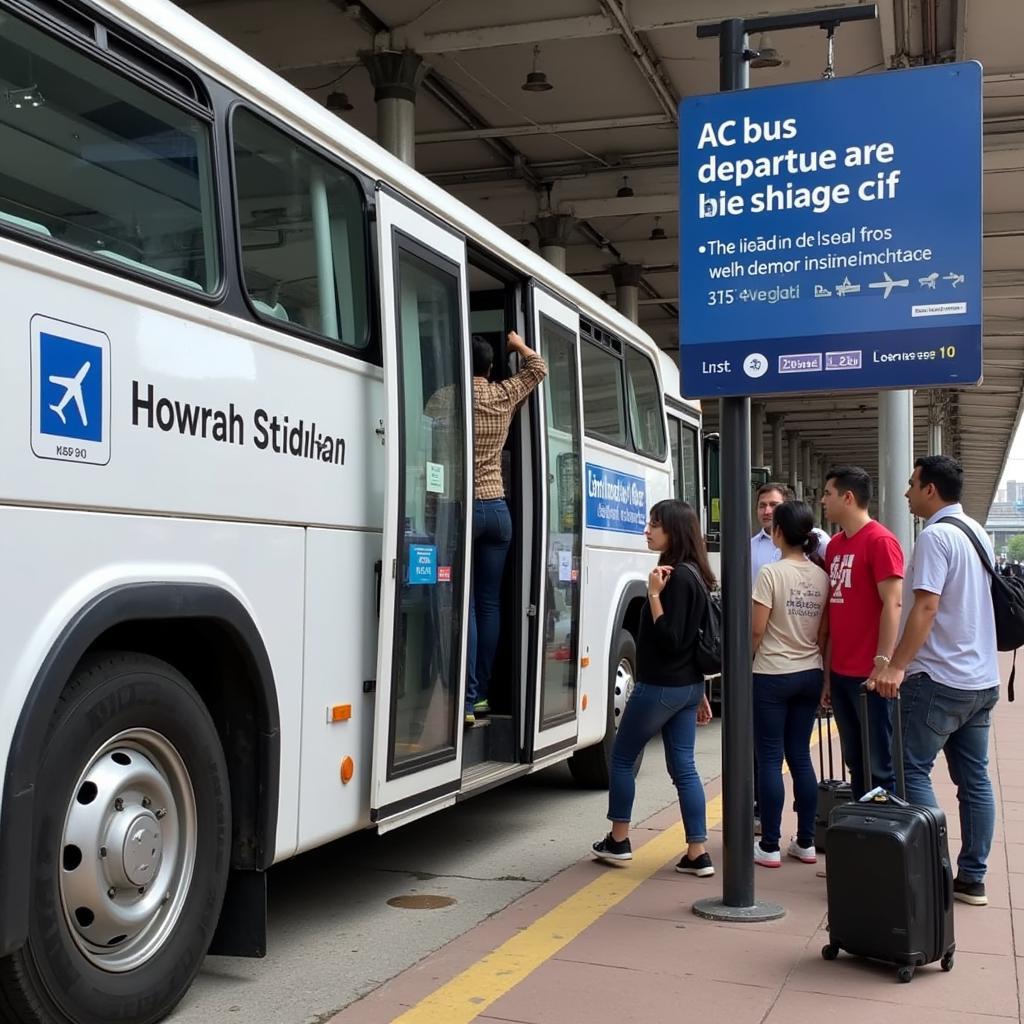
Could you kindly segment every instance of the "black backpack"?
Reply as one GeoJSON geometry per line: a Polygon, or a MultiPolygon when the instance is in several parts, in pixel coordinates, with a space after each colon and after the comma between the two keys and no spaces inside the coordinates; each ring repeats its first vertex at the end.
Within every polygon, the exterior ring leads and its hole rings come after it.
{"type": "MultiPolygon", "coordinates": [[[[1014,651],[1024,645],[1024,579],[1017,577],[1004,577],[995,572],[989,561],[987,553],[974,533],[967,524],[953,516],[948,516],[935,521],[953,525],[965,533],[978,554],[983,566],[991,578],[991,589],[998,651],[1014,651]]],[[[1007,689],[1009,701],[1014,701],[1015,660],[1015,655],[1007,689]]]]}
{"type": "Polygon", "coordinates": [[[716,675],[722,672],[722,614],[719,592],[710,592],[699,570],[692,564],[686,561],[686,566],[694,575],[706,598],[704,610],[698,627],[695,659],[698,670],[705,675],[716,675]]]}

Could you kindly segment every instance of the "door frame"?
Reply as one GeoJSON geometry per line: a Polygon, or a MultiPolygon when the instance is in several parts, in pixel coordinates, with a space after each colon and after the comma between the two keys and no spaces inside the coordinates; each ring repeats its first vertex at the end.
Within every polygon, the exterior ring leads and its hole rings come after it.
{"type": "Polygon", "coordinates": [[[472,423],[466,247],[465,237],[388,189],[377,187],[378,252],[385,401],[385,489],[377,676],[373,733],[370,803],[370,818],[383,831],[455,802],[462,781],[463,713],[466,685],[466,652],[472,524],[472,423]],[[395,739],[395,703],[396,629],[401,582],[396,578],[403,532],[406,462],[402,378],[403,369],[398,307],[399,251],[403,249],[457,276],[458,315],[464,416],[463,546],[460,570],[462,625],[457,641],[458,686],[452,714],[454,743],[421,766],[394,772],[391,755],[395,739]]]}
{"type": "MultiPolygon", "coordinates": [[[[529,718],[530,761],[540,760],[556,752],[575,746],[578,736],[580,705],[580,662],[578,649],[574,664],[576,676],[575,701],[572,717],[543,728],[541,718],[544,656],[544,624],[546,620],[546,589],[544,585],[550,536],[549,505],[550,495],[547,434],[548,424],[546,403],[541,395],[538,404],[538,437],[537,460],[539,481],[536,523],[534,577],[536,581],[533,602],[535,609],[530,662],[533,700],[529,718]]],[[[575,304],[557,295],[535,281],[531,281],[529,291],[530,328],[537,353],[547,359],[541,337],[541,317],[546,316],[573,334],[576,347],[576,397],[578,416],[578,444],[581,480],[583,472],[583,434],[579,310],[575,304]]],[[[585,561],[585,524],[580,518],[580,598],[577,642],[582,634],[583,601],[582,589],[586,574],[585,561]]],[[[581,510],[586,505],[581,495],[581,510]]]]}

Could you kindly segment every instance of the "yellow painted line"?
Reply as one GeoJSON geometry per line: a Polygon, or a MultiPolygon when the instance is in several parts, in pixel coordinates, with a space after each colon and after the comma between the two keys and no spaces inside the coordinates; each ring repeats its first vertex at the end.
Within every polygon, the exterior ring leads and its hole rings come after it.
{"type": "MultiPolygon", "coordinates": [[[[627,867],[608,870],[513,937],[393,1020],[393,1024],[468,1024],[634,891],[668,862],[678,857],[686,845],[681,823],[677,823],[639,847],[627,867]]],[[[708,831],[722,823],[722,798],[720,794],[708,802],[706,811],[708,831]]],[[[817,742],[816,729],[812,737],[812,748],[817,742]]]]}

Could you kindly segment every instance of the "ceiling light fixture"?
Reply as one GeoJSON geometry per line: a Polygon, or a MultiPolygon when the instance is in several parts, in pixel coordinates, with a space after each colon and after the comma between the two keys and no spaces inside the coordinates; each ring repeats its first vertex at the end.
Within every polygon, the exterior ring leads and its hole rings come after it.
{"type": "Polygon", "coordinates": [[[340,91],[333,91],[326,97],[326,105],[327,109],[335,113],[345,112],[353,110],[354,108],[348,97],[346,92],[340,91]]]}
{"type": "Polygon", "coordinates": [[[652,241],[661,240],[665,240],[667,237],[665,230],[660,225],[660,216],[656,216],[654,219],[654,226],[648,239],[652,241]]]}
{"type": "Polygon", "coordinates": [[[553,85],[548,81],[545,73],[537,70],[537,65],[540,52],[540,48],[538,44],[533,51],[533,69],[527,74],[526,79],[521,88],[523,91],[534,92],[545,92],[553,89],[553,85]]]}
{"type": "Polygon", "coordinates": [[[770,34],[765,32],[760,35],[755,55],[750,60],[750,66],[754,68],[774,68],[783,65],[783,60],[779,52],[772,44],[770,34]]]}
{"type": "Polygon", "coordinates": [[[45,100],[37,85],[33,84],[25,87],[12,89],[0,94],[4,102],[16,109],[26,109],[37,108],[45,105],[45,100]]]}
{"type": "Polygon", "coordinates": [[[629,176],[623,176],[623,183],[617,191],[616,194],[616,198],[627,198],[634,197],[635,193],[629,183],[629,176]]]}

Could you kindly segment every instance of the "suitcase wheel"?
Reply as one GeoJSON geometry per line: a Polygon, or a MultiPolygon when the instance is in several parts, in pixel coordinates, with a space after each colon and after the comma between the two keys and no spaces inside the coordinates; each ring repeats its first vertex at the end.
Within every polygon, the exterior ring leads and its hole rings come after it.
{"type": "Polygon", "coordinates": [[[940,963],[942,970],[947,972],[953,970],[955,955],[951,950],[942,956],[940,963]]]}
{"type": "Polygon", "coordinates": [[[835,960],[837,958],[839,951],[839,947],[830,943],[822,947],[821,954],[822,958],[827,961],[835,960]]]}
{"type": "Polygon", "coordinates": [[[907,965],[899,968],[897,972],[898,980],[902,983],[909,983],[913,978],[915,971],[915,967],[907,965]]]}

